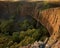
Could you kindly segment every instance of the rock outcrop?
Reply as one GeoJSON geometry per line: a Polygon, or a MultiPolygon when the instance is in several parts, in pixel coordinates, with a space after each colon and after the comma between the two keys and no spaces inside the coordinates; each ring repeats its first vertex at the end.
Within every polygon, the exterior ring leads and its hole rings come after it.
{"type": "Polygon", "coordinates": [[[57,41],[60,36],[60,31],[59,33],[60,28],[59,30],[60,26],[60,7],[58,8],[52,8],[45,10],[41,12],[40,12],[38,17],[36,17],[38,21],[42,23],[41,24],[45,26],[48,30],[51,36],[48,42],[50,45],[53,44],[54,41],[55,43],[56,39],[57,41]],[[40,20],[38,20],[38,19],[39,19],[40,20]]]}

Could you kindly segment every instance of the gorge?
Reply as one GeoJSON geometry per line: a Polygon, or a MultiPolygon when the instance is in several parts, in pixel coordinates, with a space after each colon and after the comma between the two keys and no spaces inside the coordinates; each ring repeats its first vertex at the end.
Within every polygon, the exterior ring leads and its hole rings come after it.
{"type": "Polygon", "coordinates": [[[59,30],[60,30],[60,6],[59,6],[60,4],[56,4],[56,5],[53,4],[53,5],[49,3],[51,5],[44,5],[44,2],[37,2],[36,4],[35,2],[32,3],[32,2],[0,2],[0,18],[4,19],[3,18],[7,18],[8,20],[9,16],[17,14],[16,15],[19,15],[17,16],[19,18],[20,16],[23,16],[24,17],[24,16],[31,16],[39,22],[45,27],[46,27],[50,35],[49,41],[47,42],[47,44],[52,45],[54,42],[60,38],[60,31],[59,30]],[[46,9],[45,6],[47,7],[46,9]],[[8,14],[8,17],[7,17],[8,14]],[[53,6],[55,6],[53,7],[53,6]],[[49,8],[47,9],[47,8],[49,8]]]}

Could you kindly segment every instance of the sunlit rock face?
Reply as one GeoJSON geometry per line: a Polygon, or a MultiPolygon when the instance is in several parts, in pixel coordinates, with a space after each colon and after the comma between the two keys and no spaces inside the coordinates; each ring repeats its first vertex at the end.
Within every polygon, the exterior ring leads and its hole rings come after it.
{"type": "Polygon", "coordinates": [[[55,43],[52,42],[54,42],[59,39],[57,38],[60,38],[60,30],[59,32],[60,28],[59,30],[60,22],[60,7],[58,8],[52,8],[44,10],[41,12],[40,13],[39,17],[40,15],[39,19],[41,17],[40,21],[48,30],[50,34],[51,32],[51,36],[48,42],[49,45],[50,43],[50,45],[55,43]]]}

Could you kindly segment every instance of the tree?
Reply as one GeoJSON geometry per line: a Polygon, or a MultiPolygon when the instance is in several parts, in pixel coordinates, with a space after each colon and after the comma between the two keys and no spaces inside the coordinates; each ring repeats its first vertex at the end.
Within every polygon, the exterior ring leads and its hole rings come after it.
{"type": "Polygon", "coordinates": [[[20,32],[13,32],[12,38],[14,42],[20,42],[19,33],[20,32]]]}
{"type": "Polygon", "coordinates": [[[21,31],[19,37],[21,42],[25,37],[27,35],[25,34],[26,32],[25,31],[21,31]]]}
{"type": "Polygon", "coordinates": [[[0,28],[1,28],[1,32],[5,34],[9,34],[9,33],[12,34],[13,31],[12,31],[12,27],[11,27],[13,25],[13,20],[6,20],[1,22],[0,28]],[[12,32],[11,32],[12,31],[12,32]]]}
{"type": "Polygon", "coordinates": [[[24,20],[23,22],[19,24],[21,30],[26,30],[32,28],[33,28],[33,27],[29,21],[28,20],[24,20]]]}

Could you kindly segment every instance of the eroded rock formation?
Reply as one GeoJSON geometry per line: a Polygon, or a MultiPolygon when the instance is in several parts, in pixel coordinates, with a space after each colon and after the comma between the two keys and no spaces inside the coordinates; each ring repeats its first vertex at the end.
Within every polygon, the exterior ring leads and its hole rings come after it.
{"type": "MultiPolygon", "coordinates": [[[[60,35],[59,29],[60,23],[60,7],[58,8],[51,8],[43,11],[39,13],[38,19],[39,17],[40,19],[39,20],[41,23],[42,24],[46,27],[51,35],[50,40],[49,38],[48,44],[54,44],[52,43],[59,39],[60,35]]],[[[36,18],[37,18],[37,17],[36,16],[36,18]]]]}

